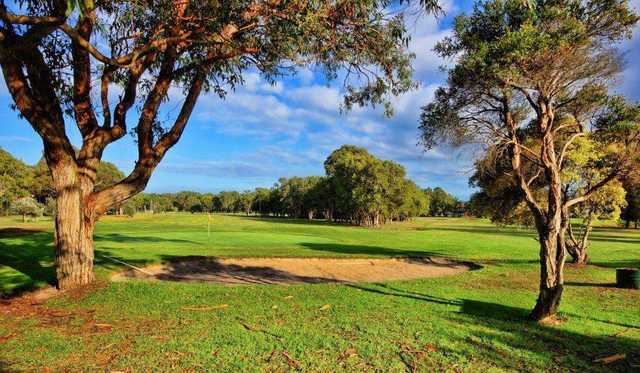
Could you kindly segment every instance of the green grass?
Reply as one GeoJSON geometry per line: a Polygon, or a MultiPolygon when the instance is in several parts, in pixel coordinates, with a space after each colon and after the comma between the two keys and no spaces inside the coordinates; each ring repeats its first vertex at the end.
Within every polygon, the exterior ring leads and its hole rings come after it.
{"type": "MultiPolygon", "coordinates": [[[[126,218],[106,217],[96,229],[96,273],[103,280],[120,267],[105,256],[140,265],[194,255],[221,256],[244,256],[369,257],[439,255],[478,262],[484,268],[452,277],[401,282],[348,285],[242,286],[232,287],[208,284],[128,282],[107,284],[81,297],[64,297],[51,300],[30,317],[0,312],[0,370],[68,369],[75,370],[111,370],[278,371],[300,369],[307,371],[417,370],[474,371],[569,371],[610,370],[627,371],[640,370],[640,291],[616,289],[610,285],[615,281],[615,267],[640,266],[640,232],[602,225],[593,232],[590,267],[568,267],[561,313],[566,321],[558,325],[540,325],[524,320],[535,300],[538,275],[537,244],[531,231],[513,228],[498,228],[482,220],[434,218],[390,225],[374,230],[313,222],[221,215],[214,215],[210,238],[207,234],[207,216],[184,214],[126,218]],[[625,352],[628,359],[607,365],[592,362],[596,358],[625,352]],[[188,311],[183,307],[224,305],[228,307],[206,311],[188,311]]],[[[46,230],[40,233],[18,234],[17,230],[0,230],[0,288],[5,294],[35,287],[53,281],[51,221],[23,224],[17,219],[0,217],[0,228],[11,227],[46,230]]]]}

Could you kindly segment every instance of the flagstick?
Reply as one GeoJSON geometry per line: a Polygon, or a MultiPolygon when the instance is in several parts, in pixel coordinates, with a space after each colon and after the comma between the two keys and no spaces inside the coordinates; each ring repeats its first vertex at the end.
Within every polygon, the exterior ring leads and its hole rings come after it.
{"type": "Polygon", "coordinates": [[[208,242],[210,242],[210,229],[211,219],[211,215],[212,214],[208,213],[208,242]]]}

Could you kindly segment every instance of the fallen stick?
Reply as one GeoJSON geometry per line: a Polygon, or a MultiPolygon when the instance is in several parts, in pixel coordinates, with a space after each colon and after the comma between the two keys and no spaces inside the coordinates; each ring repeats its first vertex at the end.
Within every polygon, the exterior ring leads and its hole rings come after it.
{"type": "Polygon", "coordinates": [[[285,358],[290,366],[298,370],[300,370],[301,367],[299,362],[291,357],[286,351],[281,351],[282,354],[285,358]]]}
{"type": "Polygon", "coordinates": [[[222,305],[214,306],[203,306],[199,307],[195,306],[187,306],[181,307],[182,310],[191,311],[206,311],[222,309],[226,308],[229,306],[226,304],[220,304],[222,305]]]}
{"type": "Polygon", "coordinates": [[[152,277],[156,276],[154,274],[143,269],[133,265],[120,260],[103,254],[99,256],[109,259],[113,261],[124,265],[152,277]]]}
{"type": "Polygon", "coordinates": [[[621,360],[626,359],[626,354],[616,354],[614,355],[594,360],[594,362],[599,363],[608,364],[621,360]]]}

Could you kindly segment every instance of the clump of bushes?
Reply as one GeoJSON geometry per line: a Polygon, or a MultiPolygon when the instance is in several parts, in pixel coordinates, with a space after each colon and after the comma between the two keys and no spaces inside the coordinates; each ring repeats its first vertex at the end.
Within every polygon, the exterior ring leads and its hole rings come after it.
{"type": "Polygon", "coordinates": [[[11,205],[11,212],[16,215],[22,215],[23,219],[23,222],[26,222],[28,217],[36,221],[43,215],[44,210],[44,206],[31,197],[22,197],[13,201],[11,205]]]}

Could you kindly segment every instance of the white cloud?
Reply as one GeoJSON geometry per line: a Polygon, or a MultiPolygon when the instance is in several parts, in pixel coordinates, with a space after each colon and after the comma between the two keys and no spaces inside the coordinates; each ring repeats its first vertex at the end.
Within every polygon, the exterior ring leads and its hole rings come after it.
{"type": "Polygon", "coordinates": [[[337,89],[330,87],[315,85],[309,86],[292,89],[287,92],[287,97],[299,104],[308,108],[318,109],[331,112],[338,112],[342,97],[340,93],[337,89]]]}
{"type": "Polygon", "coordinates": [[[284,86],[281,81],[277,81],[272,84],[264,80],[258,73],[254,72],[250,72],[243,74],[244,88],[250,92],[258,92],[278,94],[282,93],[284,86]]]}
{"type": "Polygon", "coordinates": [[[23,136],[0,136],[0,142],[32,142],[35,141],[31,138],[23,136]]]}

